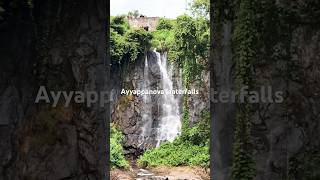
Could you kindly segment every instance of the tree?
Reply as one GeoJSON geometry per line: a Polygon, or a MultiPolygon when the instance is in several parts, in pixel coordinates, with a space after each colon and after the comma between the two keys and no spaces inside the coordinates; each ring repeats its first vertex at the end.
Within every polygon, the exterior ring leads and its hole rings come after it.
{"type": "Polygon", "coordinates": [[[191,12],[196,15],[199,16],[201,16],[209,18],[210,8],[210,0],[193,0],[193,2],[191,4],[191,12]]]}
{"type": "Polygon", "coordinates": [[[111,29],[112,29],[119,34],[122,35],[129,29],[129,25],[127,21],[125,16],[113,16],[115,17],[111,17],[111,19],[110,23],[111,29]]]}
{"type": "Polygon", "coordinates": [[[129,164],[125,158],[123,151],[123,148],[121,144],[124,137],[124,135],[118,130],[117,130],[115,125],[113,124],[111,124],[110,143],[110,163],[113,169],[114,168],[118,167],[119,168],[128,168],[129,166],[129,164]]]}
{"type": "Polygon", "coordinates": [[[173,28],[173,24],[172,20],[171,20],[164,18],[160,18],[160,19],[156,28],[157,30],[161,30],[165,29],[170,30],[173,28]]]}
{"type": "Polygon", "coordinates": [[[186,56],[192,51],[196,42],[196,27],[195,22],[192,17],[189,16],[185,14],[178,17],[176,21],[176,25],[174,30],[174,34],[176,42],[177,50],[184,52],[186,56]]]}
{"type": "Polygon", "coordinates": [[[136,10],[128,12],[128,16],[131,17],[137,18],[138,17],[141,15],[138,11],[139,10],[136,10]]]}
{"type": "Polygon", "coordinates": [[[129,61],[135,61],[140,54],[144,53],[145,50],[150,48],[151,41],[152,37],[151,33],[146,31],[143,29],[130,29],[129,25],[124,16],[117,16],[111,18],[110,39],[110,48],[112,63],[115,64],[122,64],[129,61]]]}

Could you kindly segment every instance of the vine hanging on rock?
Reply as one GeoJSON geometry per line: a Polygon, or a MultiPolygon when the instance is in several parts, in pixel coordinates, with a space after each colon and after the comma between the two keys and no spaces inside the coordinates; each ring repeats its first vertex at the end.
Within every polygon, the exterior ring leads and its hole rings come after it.
{"type": "MultiPolygon", "coordinates": [[[[239,94],[241,88],[246,87],[252,89],[254,85],[254,61],[256,60],[257,46],[257,29],[255,19],[255,2],[251,0],[243,0],[239,2],[239,10],[237,11],[233,36],[234,64],[235,62],[235,82],[236,90],[239,94]]],[[[250,136],[250,120],[252,112],[252,105],[248,101],[247,97],[245,97],[245,102],[240,102],[237,97],[237,107],[235,127],[235,137],[233,151],[233,159],[231,179],[236,180],[243,179],[250,180],[254,178],[255,174],[255,167],[250,136]]]]}

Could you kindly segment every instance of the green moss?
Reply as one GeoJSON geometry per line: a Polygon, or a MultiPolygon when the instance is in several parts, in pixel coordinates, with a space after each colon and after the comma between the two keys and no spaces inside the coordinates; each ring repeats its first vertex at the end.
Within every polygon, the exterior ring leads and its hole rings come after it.
{"type": "MultiPolygon", "coordinates": [[[[236,89],[239,94],[241,88],[247,86],[250,90],[254,85],[254,66],[257,56],[257,28],[255,18],[255,1],[249,0],[244,0],[240,2],[239,8],[236,12],[235,28],[233,34],[233,44],[235,68],[235,81],[236,89]]],[[[244,103],[239,101],[237,96],[237,107],[235,123],[235,134],[233,152],[233,159],[231,179],[235,180],[242,179],[249,180],[255,178],[255,164],[253,156],[250,133],[251,133],[250,120],[252,113],[252,105],[247,100],[247,96],[244,103]]]]}
{"type": "Polygon", "coordinates": [[[133,100],[134,96],[132,95],[123,95],[125,96],[120,96],[119,100],[118,101],[118,106],[119,106],[121,110],[125,110],[127,106],[128,107],[129,106],[131,101],[133,100]]]}
{"type": "Polygon", "coordinates": [[[114,124],[111,124],[110,144],[110,163],[112,168],[122,168],[127,169],[129,166],[129,164],[125,158],[123,153],[123,149],[121,145],[122,141],[124,137],[122,133],[118,130],[114,124]]]}
{"type": "Polygon", "coordinates": [[[182,123],[182,136],[186,134],[187,134],[187,133],[189,129],[189,114],[188,99],[187,95],[184,96],[183,108],[182,123]]]}
{"type": "Polygon", "coordinates": [[[58,107],[54,108],[50,107],[45,107],[40,110],[38,114],[35,115],[34,123],[32,129],[32,136],[31,134],[32,140],[32,144],[38,146],[50,145],[55,143],[57,139],[57,124],[65,119],[66,112],[62,108],[64,107],[58,107]]]}
{"type": "Polygon", "coordinates": [[[320,179],[320,153],[319,148],[314,148],[313,150],[309,150],[298,154],[293,157],[289,160],[289,175],[290,179],[312,180],[316,180],[320,179]]]}

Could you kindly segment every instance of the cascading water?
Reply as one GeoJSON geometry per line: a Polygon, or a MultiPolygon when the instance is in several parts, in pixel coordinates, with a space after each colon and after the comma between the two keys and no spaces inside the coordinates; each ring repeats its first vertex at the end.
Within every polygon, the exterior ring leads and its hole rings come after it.
{"type": "MultiPolygon", "coordinates": [[[[161,76],[160,81],[160,86],[162,86],[157,89],[162,89],[164,93],[158,95],[158,104],[153,104],[151,100],[151,94],[143,94],[142,97],[143,102],[142,113],[142,119],[143,125],[141,130],[140,139],[140,147],[145,150],[151,143],[157,147],[160,146],[161,142],[168,141],[172,142],[176,137],[180,135],[181,127],[180,114],[180,110],[179,106],[178,97],[174,97],[173,90],[172,72],[173,70],[172,66],[167,66],[167,59],[166,54],[161,54],[155,51],[153,52],[156,56],[156,61],[161,76]],[[152,110],[153,106],[158,106],[158,114],[156,113],[158,117],[153,117],[152,110]]],[[[148,56],[145,56],[144,69],[142,88],[147,91],[151,87],[149,75],[150,74],[148,62],[148,56]]],[[[177,83],[178,87],[180,87],[180,78],[177,83]]]]}
{"type": "MultiPolygon", "coordinates": [[[[143,94],[142,99],[143,97],[143,110],[142,119],[143,123],[142,130],[140,137],[141,142],[142,140],[141,144],[151,135],[152,131],[152,124],[151,105],[151,98],[149,94],[143,94]]],[[[148,89],[150,85],[149,76],[149,71],[147,55],[146,57],[145,55],[144,72],[143,77],[144,75],[143,88],[144,90],[148,89]]]]}
{"type": "Polygon", "coordinates": [[[172,142],[176,137],[180,135],[181,128],[181,124],[179,108],[179,104],[177,98],[175,98],[172,92],[173,88],[172,75],[168,73],[167,60],[166,54],[161,55],[160,53],[155,51],[155,52],[157,56],[157,62],[160,70],[161,76],[161,81],[162,87],[165,93],[162,96],[161,108],[162,112],[160,118],[160,119],[157,130],[157,138],[156,136],[157,143],[157,147],[159,146],[161,142],[165,141],[169,141],[172,142]]]}

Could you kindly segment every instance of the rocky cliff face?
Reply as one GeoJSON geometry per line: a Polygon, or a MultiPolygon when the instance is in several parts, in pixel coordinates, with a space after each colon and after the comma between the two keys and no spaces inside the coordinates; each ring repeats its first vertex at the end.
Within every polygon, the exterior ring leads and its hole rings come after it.
{"type": "Polygon", "coordinates": [[[189,126],[191,127],[197,122],[200,120],[201,114],[204,111],[209,111],[210,95],[209,96],[210,90],[210,79],[209,74],[210,76],[210,72],[207,68],[200,72],[200,74],[199,79],[193,80],[190,84],[189,90],[190,89],[194,89],[199,90],[199,94],[197,95],[189,95],[188,98],[189,118],[189,126]]]}
{"type": "MultiPolygon", "coordinates": [[[[267,3],[261,0],[262,6],[256,10],[262,15],[262,33],[264,37],[260,41],[263,45],[259,60],[255,65],[256,73],[255,79],[257,83],[255,87],[271,86],[274,91],[284,91],[284,102],[279,104],[273,103],[261,103],[255,104],[255,112],[251,119],[252,129],[252,139],[255,151],[254,155],[256,164],[256,179],[298,179],[319,177],[317,168],[319,164],[319,141],[318,137],[320,128],[319,123],[319,81],[320,77],[319,70],[319,57],[320,51],[319,36],[320,30],[315,17],[319,12],[320,7],[318,2],[310,1],[303,3],[299,2],[271,1],[267,3]],[[311,161],[310,156],[315,157],[311,161]]],[[[234,90],[234,66],[232,50],[232,31],[235,23],[233,15],[232,3],[223,5],[218,2],[211,11],[215,12],[212,23],[212,38],[214,44],[212,52],[212,65],[213,69],[211,79],[212,87],[219,91],[225,90],[229,91],[234,90]]],[[[228,103],[212,103],[212,126],[214,127],[212,141],[213,152],[212,163],[212,178],[218,180],[229,179],[232,160],[232,155],[235,114],[236,104],[228,103]]]]}
{"type": "MultiPolygon", "coordinates": [[[[301,179],[304,173],[294,168],[299,164],[305,161],[303,158],[296,162],[292,162],[302,153],[308,152],[316,153],[311,156],[317,156],[318,152],[313,152],[318,149],[320,144],[319,139],[320,122],[319,118],[320,110],[319,101],[320,96],[318,95],[320,74],[319,73],[320,33],[319,29],[313,29],[312,26],[301,26],[295,28],[292,32],[292,39],[290,43],[290,47],[286,50],[282,48],[283,42],[278,42],[274,47],[276,50],[275,54],[281,51],[290,57],[289,62],[281,58],[276,62],[258,67],[259,76],[258,74],[259,81],[263,86],[270,85],[276,91],[280,90],[285,92],[285,101],[281,104],[260,104],[256,109],[253,121],[253,133],[255,148],[257,151],[256,157],[257,165],[258,179],[265,177],[275,179],[283,179],[290,176],[296,179],[301,179]]],[[[318,162],[314,162],[315,167],[318,162]]]]}
{"type": "Polygon", "coordinates": [[[68,107],[63,106],[62,100],[56,109],[45,103],[35,104],[34,101],[40,85],[45,86],[48,90],[59,91],[70,91],[74,90],[85,91],[98,91],[105,90],[105,83],[108,76],[107,71],[109,67],[104,65],[105,53],[105,31],[106,3],[102,1],[66,1],[62,2],[42,1],[34,1],[3,1],[3,7],[6,11],[2,16],[3,18],[0,22],[1,49],[0,104],[0,135],[1,139],[0,148],[0,179],[16,180],[21,179],[104,179],[107,175],[106,167],[107,157],[106,132],[107,128],[105,120],[108,113],[106,109],[97,106],[89,107],[79,104],[73,104],[68,107]]]}
{"type": "MultiPolygon", "coordinates": [[[[121,95],[121,89],[131,90],[148,89],[152,90],[161,89],[161,75],[155,52],[149,51],[147,53],[149,77],[149,86],[144,89],[144,83],[146,79],[144,75],[145,60],[144,57],[139,59],[135,62],[126,66],[121,69],[113,70],[111,74],[112,78],[118,85],[112,90],[113,94],[112,117],[112,122],[117,125],[120,130],[124,133],[125,137],[123,144],[125,150],[125,154],[138,156],[145,150],[153,147],[157,144],[156,137],[156,129],[158,124],[159,124],[161,113],[161,106],[162,104],[161,99],[163,95],[159,94],[151,96],[151,102],[147,104],[149,107],[144,106],[143,96],[139,95],[121,95]],[[151,136],[146,138],[141,136],[143,127],[147,121],[142,118],[146,108],[151,109],[151,114],[152,128],[156,128],[151,130],[151,136]]],[[[206,70],[201,73],[202,81],[195,81],[190,84],[190,89],[194,88],[199,90],[199,95],[189,95],[188,97],[190,112],[189,111],[190,126],[197,122],[200,117],[201,110],[208,109],[209,101],[209,72],[206,70]]],[[[181,69],[173,63],[172,66],[172,73],[173,89],[183,89],[182,84],[181,69]]],[[[182,113],[182,95],[176,95],[180,109],[180,113],[182,113]]]]}
{"type": "MultiPolygon", "coordinates": [[[[148,69],[150,73],[149,79],[150,83],[149,87],[144,87],[144,83],[146,80],[144,75],[145,59],[141,58],[133,63],[125,65],[119,72],[113,72],[112,74],[117,80],[118,88],[115,88],[111,91],[115,93],[114,101],[112,107],[112,122],[116,124],[121,131],[125,134],[125,139],[123,144],[126,154],[132,154],[139,155],[139,149],[143,150],[145,148],[142,146],[154,147],[156,143],[154,137],[150,137],[148,142],[143,145],[141,141],[142,137],[140,136],[142,132],[142,128],[145,122],[143,122],[142,117],[145,112],[144,107],[143,97],[140,95],[131,95],[121,94],[122,89],[127,90],[138,90],[149,89],[154,90],[159,87],[161,76],[159,67],[157,64],[157,59],[156,54],[150,51],[147,54],[148,63],[149,67],[148,69]]],[[[151,97],[151,103],[148,105],[151,110],[152,116],[152,121],[156,123],[159,119],[155,118],[160,116],[159,111],[160,102],[159,95],[155,95],[151,97]]]]}

